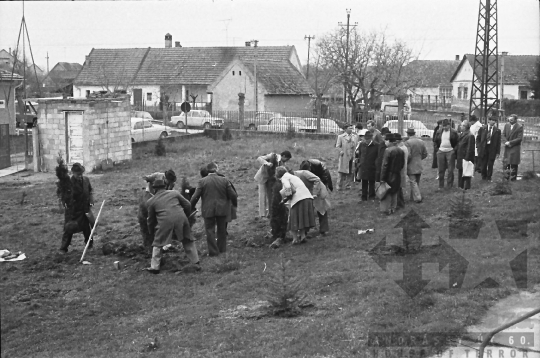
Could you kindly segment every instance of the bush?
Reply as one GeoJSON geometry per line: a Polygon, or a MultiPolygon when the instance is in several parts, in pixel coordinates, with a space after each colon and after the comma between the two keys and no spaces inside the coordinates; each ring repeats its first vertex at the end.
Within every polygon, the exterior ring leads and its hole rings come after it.
{"type": "Polygon", "coordinates": [[[492,189],[491,195],[508,195],[512,194],[512,191],[509,178],[510,178],[511,170],[509,169],[503,169],[498,175],[498,177],[493,188],[492,189]]]}
{"type": "Polygon", "coordinates": [[[161,137],[160,137],[155,147],[155,154],[158,156],[165,156],[166,154],[166,148],[161,137]]]}
{"type": "Polygon", "coordinates": [[[536,172],[532,171],[525,171],[527,172],[523,172],[522,176],[522,180],[532,180],[539,179],[539,178],[536,172]]]}
{"type": "Polygon", "coordinates": [[[225,128],[222,134],[222,140],[225,141],[229,141],[233,139],[232,134],[229,128],[230,127],[225,127],[225,128]]]}
{"type": "Polygon", "coordinates": [[[287,139],[291,139],[295,137],[296,136],[296,132],[294,128],[295,127],[290,126],[287,128],[286,137],[287,139]]]}

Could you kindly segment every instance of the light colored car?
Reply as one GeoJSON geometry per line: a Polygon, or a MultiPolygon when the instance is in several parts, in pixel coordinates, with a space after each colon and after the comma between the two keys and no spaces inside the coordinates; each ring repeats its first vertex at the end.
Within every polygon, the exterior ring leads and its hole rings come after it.
{"type": "Polygon", "coordinates": [[[170,125],[182,129],[186,127],[186,125],[189,127],[201,127],[205,129],[218,128],[223,128],[224,121],[222,118],[214,117],[207,111],[203,110],[192,110],[187,113],[187,124],[186,121],[186,117],[185,113],[182,113],[178,116],[172,116],[170,121],[170,125]]]}
{"type": "MultiPolygon", "coordinates": [[[[342,131],[335,121],[327,118],[320,118],[320,133],[324,133],[337,134],[342,131]]],[[[306,128],[300,128],[300,131],[309,132],[317,132],[317,118],[303,118],[306,123],[306,128]]]]}
{"type": "Polygon", "coordinates": [[[154,119],[149,112],[143,111],[131,111],[131,117],[134,118],[140,118],[147,119],[153,121],[154,119]]]}
{"type": "MultiPolygon", "coordinates": [[[[429,130],[423,123],[417,120],[403,120],[403,130],[401,134],[403,136],[407,136],[406,133],[407,128],[414,128],[416,133],[415,136],[418,137],[426,137],[432,138],[433,134],[433,130],[429,130]]],[[[385,123],[383,127],[387,127],[393,134],[398,132],[398,120],[390,120],[385,123]]]]}
{"type": "Polygon", "coordinates": [[[255,116],[255,118],[246,119],[244,125],[247,129],[252,130],[257,130],[260,125],[264,125],[268,123],[270,119],[275,118],[283,117],[280,113],[274,112],[257,112],[255,116]]]}
{"type": "Polygon", "coordinates": [[[132,143],[137,142],[149,141],[156,140],[160,138],[164,138],[170,135],[171,133],[168,127],[161,125],[153,123],[151,120],[139,118],[131,118],[131,139],[132,143]]]}
{"type": "Polygon", "coordinates": [[[261,131],[282,132],[286,132],[290,129],[294,130],[295,132],[299,132],[303,128],[307,128],[306,122],[302,118],[298,117],[274,117],[269,120],[267,124],[261,125],[258,126],[258,130],[261,131]]]}

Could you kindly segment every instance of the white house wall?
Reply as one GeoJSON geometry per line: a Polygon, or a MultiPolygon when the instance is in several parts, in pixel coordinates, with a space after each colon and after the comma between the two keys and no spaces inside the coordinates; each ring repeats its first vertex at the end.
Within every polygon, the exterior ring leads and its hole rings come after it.
{"type": "MultiPolygon", "coordinates": [[[[213,109],[236,111],[238,110],[238,93],[245,93],[245,110],[251,111],[255,111],[255,96],[254,91],[255,83],[250,73],[245,70],[239,63],[235,63],[225,74],[219,82],[218,81],[213,89],[213,101],[212,105],[213,109]]],[[[262,112],[265,108],[264,88],[260,82],[258,85],[258,110],[262,112]]]]}
{"type": "MultiPolygon", "coordinates": [[[[457,74],[452,83],[453,89],[453,97],[457,99],[458,93],[458,88],[468,88],[467,93],[467,98],[464,100],[470,100],[471,93],[472,89],[472,84],[473,70],[469,62],[467,60],[463,65],[460,70],[457,74]]],[[[504,84],[504,98],[513,99],[519,99],[519,91],[520,87],[527,87],[530,85],[528,84],[504,84]]],[[[500,97],[501,94],[501,84],[499,84],[498,92],[500,97]]],[[[529,89],[528,94],[528,99],[531,99],[531,92],[529,89]]],[[[501,80],[499,77],[499,81],[501,80]]]]}

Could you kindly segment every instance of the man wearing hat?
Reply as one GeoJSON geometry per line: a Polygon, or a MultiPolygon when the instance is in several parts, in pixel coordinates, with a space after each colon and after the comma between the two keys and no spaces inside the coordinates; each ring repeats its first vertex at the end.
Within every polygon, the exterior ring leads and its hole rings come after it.
{"type": "MultiPolygon", "coordinates": [[[[380,182],[380,176],[381,172],[382,162],[384,155],[384,153],[387,148],[384,139],[385,135],[392,132],[386,127],[381,128],[381,134],[383,137],[382,143],[378,143],[379,150],[376,162],[376,169],[375,180],[376,182],[380,182]]],[[[376,140],[375,143],[377,143],[376,140]]]]}
{"type": "Polygon", "coordinates": [[[373,139],[373,134],[371,131],[367,131],[364,135],[364,139],[358,145],[355,153],[357,172],[357,180],[362,180],[361,199],[363,201],[376,198],[375,197],[376,162],[379,152],[379,146],[373,139]]]}
{"type": "Polygon", "coordinates": [[[416,137],[414,128],[408,128],[407,131],[408,139],[405,143],[409,151],[409,156],[407,166],[407,174],[410,184],[410,200],[418,203],[422,202],[422,196],[419,187],[420,180],[423,169],[422,162],[428,155],[426,146],[423,140],[416,137]]]}
{"type": "Polygon", "coordinates": [[[401,185],[401,170],[403,169],[405,161],[405,156],[403,151],[396,146],[396,140],[394,134],[390,133],[385,135],[385,143],[387,147],[384,153],[382,164],[380,181],[381,185],[387,183],[390,187],[384,198],[381,199],[380,206],[380,211],[389,215],[395,212],[397,208],[397,198],[401,185]]]}
{"type": "Polygon", "coordinates": [[[337,138],[336,147],[338,150],[338,177],[337,190],[351,189],[350,188],[353,176],[353,166],[354,154],[358,141],[358,136],[352,132],[354,127],[353,125],[348,125],[344,127],[346,133],[340,134],[337,138]]]}
{"type": "Polygon", "coordinates": [[[457,131],[450,127],[450,119],[444,118],[442,124],[442,129],[439,129],[434,139],[434,143],[437,153],[437,163],[439,171],[439,190],[444,188],[445,174],[448,169],[447,180],[447,187],[452,189],[454,180],[454,173],[456,156],[455,149],[458,143],[459,137],[457,131]]]}
{"type": "Polygon", "coordinates": [[[159,273],[163,247],[171,243],[173,234],[181,241],[185,252],[191,263],[197,270],[200,269],[197,250],[192,238],[191,231],[188,219],[191,213],[191,204],[178,191],[170,190],[166,190],[165,176],[159,176],[154,179],[152,186],[155,192],[154,196],[148,200],[148,227],[150,234],[154,237],[151,263],[151,267],[146,269],[149,272],[155,274],[159,273]]]}
{"type": "Polygon", "coordinates": [[[517,122],[518,118],[516,114],[513,114],[508,118],[509,122],[505,126],[502,134],[504,137],[504,146],[505,148],[503,162],[507,171],[510,171],[510,180],[515,181],[517,177],[518,166],[520,163],[521,143],[523,138],[523,126],[517,122]]]}
{"type": "MultiPolygon", "coordinates": [[[[72,175],[70,179],[71,187],[71,195],[64,201],[65,211],[65,223],[61,246],[59,250],[60,253],[67,253],[70,244],[74,233],[82,232],[84,236],[85,244],[88,242],[91,232],[91,225],[94,225],[89,221],[94,218],[91,214],[90,207],[94,205],[93,190],[88,177],[82,175],[86,169],[79,163],[74,163],[71,169],[72,175]]],[[[89,248],[93,247],[93,242],[90,242],[89,248]]]]}
{"type": "Polygon", "coordinates": [[[150,248],[154,240],[152,236],[149,232],[147,223],[148,213],[147,201],[155,194],[152,185],[156,178],[164,178],[166,190],[173,190],[176,180],[175,172],[171,169],[170,169],[164,172],[158,172],[148,175],[143,176],[143,179],[147,182],[146,189],[142,194],[139,200],[138,214],[137,215],[141,234],[143,240],[143,244],[146,248],[150,248]]]}
{"type": "Polygon", "coordinates": [[[410,158],[410,154],[408,148],[403,141],[401,134],[395,132],[394,136],[396,140],[396,146],[401,149],[404,153],[404,165],[401,171],[401,183],[400,188],[398,192],[397,203],[397,208],[405,208],[405,203],[404,196],[406,192],[407,184],[407,165],[410,158]]]}

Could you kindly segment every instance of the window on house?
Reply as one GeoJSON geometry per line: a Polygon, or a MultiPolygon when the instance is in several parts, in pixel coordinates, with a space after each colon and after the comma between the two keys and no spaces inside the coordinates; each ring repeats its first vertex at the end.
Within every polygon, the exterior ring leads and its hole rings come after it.
{"type": "Polygon", "coordinates": [[[463,88],[462,87],[458,87],[458,91],[457,98],[460,99],[462,98],[462,92],[463,88]]]}
{"type": "Polygon", "coordinates": [[[90,90],[86,90],[86,97],[88,98],[90,95],[90,90]]]}
{"type": "Polygon", "coordinates": [[[152,101],[152,93],[147,93],[147,101],[152,101]]]}
{"type": "Polygon", "coordinates": [[[463,89],[463,99],[468,99],[468,89],[469,88],[465,87],[463,89]]]}
{"type": "Polygon", "coordinates": [[[440,87],[440,94],[439,92],[440,97],[446,99],[444,100],[451,98],[452,94],[452,87],[440,87]]]}
{"type": "Polygon", "coordinates": [[[528,92],[526,90],[522,90],[521,92],[520,90],[520,99],[525,100],[527,99],[528,92]]]}
{"type": "Polygon", "coordinates": [[[240,72],[239,70],[239,76],[243,75],[242,74],[241,70],[240,72]]]}
{"type": "Polygon", "coordinates": [[[235,75],[235,71],[232,71],[232,75],[234,76],[235,75]]]}

